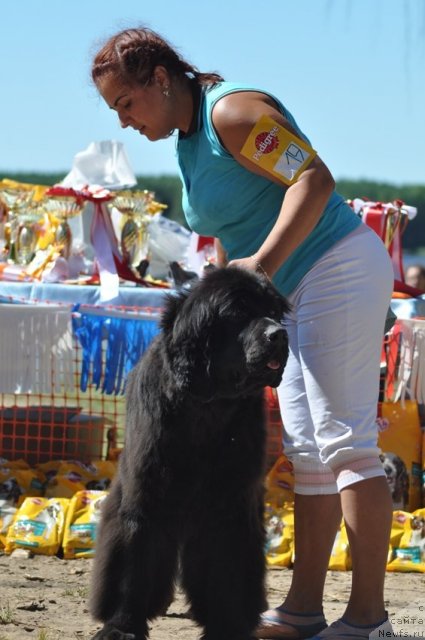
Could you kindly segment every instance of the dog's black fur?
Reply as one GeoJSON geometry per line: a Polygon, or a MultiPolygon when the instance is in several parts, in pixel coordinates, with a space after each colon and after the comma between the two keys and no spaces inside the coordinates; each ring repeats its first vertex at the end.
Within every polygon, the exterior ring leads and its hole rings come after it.
{"type": "Polygon", "coordinates": [[[212,270],[191,289],[168,297],[161,324],[162,330],[129,376],[126,393],[127,405],[126,439],[117,475],[103,506],[93,575],[91,612],[104,626],[95,636],[96,640],[141,640],[148,637],[148,621],[162,613],[172,598],[177,568],[194,620],[204,628],[204,640],[248,640],[265,605],[264,574],[263,482],[265,441],[264,387],[279,385],[288,354],[287,337],[281,321],[289,305],[267,279],[237,268],[212,270]]]}

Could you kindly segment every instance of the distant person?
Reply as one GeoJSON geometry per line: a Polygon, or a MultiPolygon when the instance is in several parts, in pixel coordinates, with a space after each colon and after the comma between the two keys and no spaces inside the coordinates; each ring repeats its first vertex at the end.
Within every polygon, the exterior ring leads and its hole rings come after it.
{"type": "MultiPolygon", "coordinates": [[[[183,182],[183,206],[188,225],[199,234],[217,238],[226,264],[256,271],[270,278],[293,306],[287,325],[291,353],[278,394],[283,418],[285,451],[293,463],[295,478],[295,563],[290,590],[281,606],[264,613],[255,635],[260,638],[368,639],[372,631],[392,633],[384,603],[384,584],[392,516],[392,504],[385,473],[379,457],[376,422],[382,342],[385,320],[393,289],[394,276],[390,257],[378,235],[360,220],[335,189],[335,180],[281,100],[265,88],[225,80],[216,73],[203,73],[185,60],[162,36],[147,28],[134,28],[115,33],[96,54],[92,66],[92,78],[107,106],[115,111],[121,125],[154,142],[176,133],[176,152],[183,182]],[[342,515],[345,519],[352,559],[352,588],[343,617],[328,626],[323,613],[322,598],[329,560],[342,515]]],[[[231,562],[239,562],[236,543],[229,554],[228,579],[232,576],[231,562]]],[[[313,93],[304,108],[315,109],[313,93]]],[[[222,638],[232,636],[228,627],[222,629],[222,638]]],[[[223,622],[230,616],[223,601],[223,622]]],[[[242,607],[244,584],[239,588],[242,607]]]]}
{"type": "Polygon", "coordinates": [[[425,266],[418,264],[414,264],[407,267],[405,271],[405,283],[410,286],[418,289],[425,292],[425,266]]]}

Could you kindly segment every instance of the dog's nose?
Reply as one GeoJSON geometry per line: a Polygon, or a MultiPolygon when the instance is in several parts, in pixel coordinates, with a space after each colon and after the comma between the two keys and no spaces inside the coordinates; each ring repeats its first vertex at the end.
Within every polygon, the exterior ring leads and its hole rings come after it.
{"type": "Polygon", "coordinates": [[[265,329],[264,333],[268,341],[272,342],[278,345],[282,344],[284,340],[285,336],[285,329],[281,326],[276,324],[269,326],[265,329]]]}

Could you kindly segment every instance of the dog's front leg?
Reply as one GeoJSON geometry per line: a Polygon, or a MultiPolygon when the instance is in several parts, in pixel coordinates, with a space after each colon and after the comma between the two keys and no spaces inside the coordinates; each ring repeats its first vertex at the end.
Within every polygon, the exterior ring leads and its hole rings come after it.
{"type": "Polygon", "coordinates": [[[129,501],[127,494],[116,484],[105,502],[100,528],[93,573],[91,609],[94,618],[106,623],[104,628],[95,636],[96,640],[134,640],[145,640],[148,636],[148,621],[163,613],[172,598],[177,562],[177,531],[168,512],[162,512],[160,508],[147,508],[142,499],[129,501]]]}
{"type": "Polygon", "coordinates": [[[120,480],[118,477],[102,507],[102,515],[96,545],[96,552],[93,569],[91,591],[91,611],[94,618],[104,623],[104,627],[93,637],[97,640],[145,640],[148,636],[147,613],[147,604],[140,590],[138,570],[143,561],[143,527],[137,519],[137,504],[134,505],[133,514],[123,515],[122,510],[122,489],[120,480]]]}

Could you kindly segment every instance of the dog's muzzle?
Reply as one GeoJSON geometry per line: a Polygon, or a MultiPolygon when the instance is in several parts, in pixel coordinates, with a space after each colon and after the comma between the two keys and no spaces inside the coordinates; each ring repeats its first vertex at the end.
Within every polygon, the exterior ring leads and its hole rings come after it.
{"type": "Polygon", "coordinates": [[[264,334],[267,341],[271,346],[273,350],[273,355],[283,355],[284,358],[280,357],[273,358],[267,362],[267,366],[269,369],[276,370],[280,368],[283,364],[282,359],[286,361],[287,355],[287,334],[284,328],[276,323],[274,323],[265,329],[264,334]]]}

